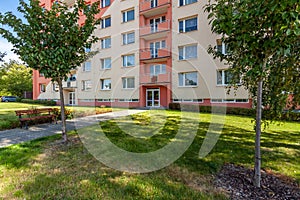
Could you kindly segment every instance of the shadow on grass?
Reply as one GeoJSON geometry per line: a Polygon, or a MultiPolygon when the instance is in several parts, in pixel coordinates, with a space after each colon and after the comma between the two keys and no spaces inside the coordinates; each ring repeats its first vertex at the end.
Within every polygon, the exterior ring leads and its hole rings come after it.
{"type": "Polygon", "coordinates": [[[43,151],[44,145],[45,143],[50,141],[53,140],[58,139],[57,135],[54,136],[41,138],[31,141],[15,145],[10,146],[8,147],[0,148],[0,166],[3,166],[9,169],[14,168],[26,168],[31,167],[30,164],[33,158],[35,157],[43,151]]]}

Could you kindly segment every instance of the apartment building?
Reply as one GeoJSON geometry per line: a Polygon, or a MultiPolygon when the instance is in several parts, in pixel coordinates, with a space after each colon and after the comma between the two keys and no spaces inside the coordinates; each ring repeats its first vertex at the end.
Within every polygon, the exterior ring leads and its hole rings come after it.
{"type": "MultiPolygon", "coordinates": [[[[206,2],[194,0],[100,0],[100,11],[101,23],[94,34],[99,37],[99,42],[93,45],[91,50],[99,50],[98,54],[70,72],[69,78],[63,82],[65,102],[70,105],[101,106],[99,105],[133,107],[168,107],[169,103],[175,102],[205,105],[226,105],[232,107],[251,107],[252,101],[247,91],[241,87],[227,95],[227,86],[230,81],[231,75],[225,70],[229,67],[214,59],[207,52],[208,46],[217,44],[219,52],[226,53],[226,48],[220,41],[217,35],[211,33],[206,14],[202,9],[206,2]]],[[[33,91],[34,99],[59,99],[58,88],[56,84],[45,78],[37,71],[33,72],[33,91]]],[[[41,0],[41,6],[49,9],[54,0],[41,0]]],[[[72,8],[76,0],[60,0],[72,8]]],[[[97,0],[86,0],[88,4],[97,0]]],[[[82,23],[81,19],[78,23],[82,23]]]]}

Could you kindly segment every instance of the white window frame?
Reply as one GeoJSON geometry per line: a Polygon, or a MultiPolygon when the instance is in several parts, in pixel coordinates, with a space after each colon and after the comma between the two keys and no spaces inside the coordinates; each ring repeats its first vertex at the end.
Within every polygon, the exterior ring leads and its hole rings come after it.
{"type": "Polygon", "coordinates": [[[224,55],[227,55],[228,45],[226,45],[223,41],[222,43],[221,39],[217,39],[217,49],[216,50],[224,55]]]}
{"type": "Polygon", "coordinates": [[[133,31],[134,32],[123,33],[122,35],[123,45],[126,45],[135,43],[135,32],[133,31]],[[132,35],[133,33],[133,41],[131,40],[129,40],[129,35],[132,35]]]}
{"type": "Polygon", "coordinates": [[[213,103],[249,103],[249,99],[210,99],[210,102],[213,103]],[[245,100],[247,101],[244,101],[245,100]]]}
{"type": "Polygon", "coordinates": [[[182,0],[183,4],[181,5],[180,4],[180,0],[178,2],[178,6],[180,6],[178,7],[183,6],[191,4],[198,2],[198,0],[182,0]],[[190,1],[192,2],[189,2],[190,1]]]}
{"type": "Polygon", "coordinates": [[[124,11],[122,11],[122,22],[124,23],[135,20],[135,12],[134,8],[129,9],[124,11]],[[128,20],[128,13],[131,12],[133,11],[133,19],[128,20]]]}
{"type": "Polygon", "coordinates": [[[123,77],[122,80],[122,88],[125,89],[134,89],[135,87],[135,77],[123,77]],[[133,87],[129,87],[128,83],[128,79],[133,79],[133,87]]]}
{"type": "Polygon", "coordinates": [[[111,61],[111,57],[107,57],[109,58],[104,58],[100,59],[101,64],[101,68],[102,70],[106,70],[111,69],[111,64],[112,66],[111,61]],[[109,61],[109,65],[106,64],[106,61],[109,61]]]}
{"type": "Polygon", "coordinates": [[[198,85],[198,73],[195,71],[191,71],[193,72],[186,72],[178,73],[178,86],[181,87],[197,87],[198,85]],[[195,74],[194,73],[196,74],[196,85],[191,85],[185,83],[188,81],[186,77],[187,74],[193,74],[191,73],[195,74]],[[180,74],[184,75],[183,76],[182,85],[180,85],[180,74]]]}
{"type": "Polygon", "coordinates": [[[82,91],[88,91],[92,89],[92,81],[90,80],[82,80],[82,91]]]}
{"type": "Polygon", "coordinates": [[[101,38],[101,49],[106,49],[111,48],[111,37],[104,37],[106,38],[101,38]],[[107,42],[107,41],[109,41],[108,45],[107,42]]]}
{"type": "Polygon", "coordinates": [[[100,79],[101,81],[100,82],[101,86],[101,90],[111,90],[111,79],[109,78],[105,79],[100,79]],[[106,87],[105,88],[105,84],[108,84],[104,82],[109,81],[108,85],[110,86],[106,87]]]}
{"type": "Polygon", "coordinates": [[[152,64],[154,65],[150,65],[150,72],[150,76],[156,76],[160,74],[166,74],[166,64],[152,64]],[[158,72],[157,70],[157,65],[159,68],[158,72]],[[151,69],[152,67],[153,69],[152,71],[151,69]]]}
{"type": "MultiPolygon", "coordinates": [[[[217,86],[226,86],[230,85],[230,79],[228,83],[226,83],[226,76],[228,76],[228,73],[225,73],[230,71],[227,70],[217,70],[217,86]],[[221,80],[219,80],[219,75],[221,75],[221,80]]],[[[241,84],[240,79],[238,83],[235,84],[239,85],[241,84]]]]}
{"type": "Polygon", "coordinates": [[[111,21],[111,16],[105,16],[107,17],[103,17],[101,20],[101,27],[102,29],[106,28],[111,27],[112,19],[111,21]],[[106,20],[109,19],[110,17],[110,24],[108,24],[110,25],[106,24],[106,20]]]}
{"type": "Polygon", "coordinates": [[[83,63],[83,72],[90,72],[92,68],[92,64],[91,61],[87,61],[83,63]]]}
{"type": "Polygon", "coordinates": [[[111,2],[111,0],[101,0],[101,8],[104,8],[110,6],[111,2]],[[107,3],[108,1],[108,5],[107,3]]]}
{"type": "Polygon", "coordinates": [[[122,63],[123,67],[130,67],[135,66],[135,54],[131,54],[127,55],[123,55],[122,58],[122,63]],[[130,57],[133,56],[133,64],[132,65],[128,65],[128,57],[130,57]]]}
{"type": "Polygon", "coordinates": [[[194,16],[192,17],[181,19],[178,21],[178,29],[179,33],[184,33],[198,30],[198,25],[199,27],[198,22],[198,16],[194,16]],[[196,23],[197,23],[196,29],[192,30],[187,30],[186,23],[187,20],[191,20],[192,19],[196,19],[196,23]],[[180,22],[184,23],[183,24],[183,29],[181,32],[180,27],[180,22]]]}
{"type": "Polygon", "coordinates": [[[192,45],[179,46],[178,49],[179,60],[185,60],[194,59],[198,57],[198,45],[196,44],[190,44],[192,45]],[[191,47],[190,48],[194,47],[196,52],[192,52],[195,54],[192,56],[191,55],[193,54],[187,53],[187,48],[191,47]],[[181,56],[180,49],[182,49],[182,58],[181,56]]]}
{"type": "Polygon", "coordinates": [[[42,83],[39,85],[40,92],[42,93],[46,92],[46,84],[42,83]]]}

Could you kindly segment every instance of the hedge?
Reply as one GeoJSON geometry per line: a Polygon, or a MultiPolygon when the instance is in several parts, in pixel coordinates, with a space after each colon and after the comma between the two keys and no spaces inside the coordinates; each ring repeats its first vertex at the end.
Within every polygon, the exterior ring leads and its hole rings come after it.
{"type": "MultiPolygon", "coordinates": [[[[211,113],[212,109],[212,106],[205,106],[194,104],[186,104],[174,103],[170,103],[169,105],[169,109],[174,110],[182,110],[180,109],[187,111],[199,111],[203,113],[211,113]]],[[[256,113],[255,109],[243,108],[230,107],[226,107],[226,114],[238,115],[243,116],[249,116],[254,117],[256,113]]],[[[293,111],[283,112],[280,118],[281,120],[286,121],[300,121],[300,112],[293,111]]],[[[214,106],[214,113],[224,113],[224,107],[218,106],[214,106]]],[[[266,120],[268,117],[268,112],[266,109],[264,112],[265,114],[264,116],[266,120]]]]}
{"type": "Polygon", "coordinates": [[[37,100],[27,99],[23,99],[19,102],[31,104],[40,104],[48,106],[55,106],[56,104],[56,102],[52,100],[37,100]]]}

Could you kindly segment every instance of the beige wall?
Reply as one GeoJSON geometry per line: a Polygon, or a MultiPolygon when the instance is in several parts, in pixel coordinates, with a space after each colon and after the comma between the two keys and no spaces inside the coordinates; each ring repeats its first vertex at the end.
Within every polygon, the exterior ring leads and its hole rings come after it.
{"type": "Polygon", "coordinates": [[[212,56],[207,53],[208,46],[217,44],[216,43],[217,36],[212,34],[209,26],[206,14],[203,11],[203,6],[208,2],[204,1],[201,1],[191,4],[179,7],[178,4],[178,0],[173,0],[173,10],[172,15],[173,21],[172,28],[173,26],[172,37],[172,51],[173,55],[172,64],[173,70],[172,77],[173,85],[172,83],[173,98],[180,98],[184,99],[195,98],[237,98],[248,98],[248,94],[244,89],[239,88],[235,96],[233,91],[230,95],[226,95],[227,89],[223,86],[217,86],[217,70],[227,68],[217,60],[213,60],[212,56]],[[198,87],[178,87],[178,72],[188,72],[191,71],[198,71],[198,87]],[[197,48],[198,58],[184,61],[179,61],[178,50],[178,46],[190,45],[188,44],[197,44],[197,48]],[[191,16],[197,16],[198,20],[198,30],[184,33],[179,33],[179,24],[177,20],[190,17],[191,16]]]}
{"type": "Polygon", "coordinates": [[[100,52],[91,59],[92,64],[92,68],[91,72],[83,72],[81,67],[79,69],[77,78],[78,82],[78,93],[77,98],[82,99],[102,99],[139,98],[138,85],[139,87],[139,80],[138,76],[139,72],[139,33],[137,28],[139,23],[138,0],[132,1],[115,1],[107,10],[102,17],[111,16],[111,26],[102,30],[99,26],[95,32],[96,37],[102,38],[110,36],[111,38],[111,48],[107,49],[101,49],[101,41],[93,45],[92,50],[97,50],[100,52]],[[135,66],[126,68],[122,67],[122,56],[127,54],[135,54],[135,66]],[[121,11],[126,10],[134,7],[135,13],[135,20],[124,23],[122,21],[122,15],[121,11]],[[127,45],[122,45],[122,33],[130,32],[135,31],[135,43],[127,45]],[[135,77],[135,89],[122,89],[122,77],[135,77]],[[100,90],[101,86],[100,79],[105,79],[107,78],[111,78],[112,89],[108,91],[100,90]],[[101,64],[100,60],[111,56],[112,65],[111,69],[105,70],[101,69],[101,64]],[[92,89],[89,91],[81,91],[81,80],[92,80],[92,89]]]}

